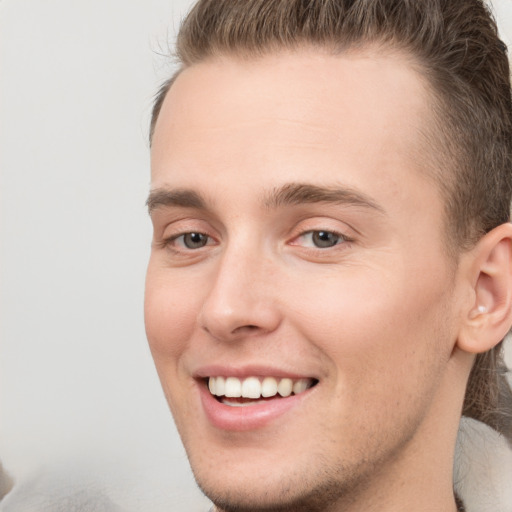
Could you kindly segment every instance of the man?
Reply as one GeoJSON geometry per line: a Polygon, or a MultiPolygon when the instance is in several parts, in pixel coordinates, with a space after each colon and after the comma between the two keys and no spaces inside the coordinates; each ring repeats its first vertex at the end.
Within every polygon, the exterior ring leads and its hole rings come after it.
{"type": "Polygon", "coordinates": [[[510,437],[510,422],[496,411],[511,393],[502,374],[501,342],[512,324],[512,225],[508,222],[511,191],[512,108],[506,51],[483,4],[477,0],[207,0],[197,3],[181,27],[177,48],[181,69],[159,92],[152,121],[152,178],[148,204],[155,231],[147,277],[145,312],[148,338],[160,379],[199,485],[220,511],[422,511],[453,512],[464,507],[453,491],[453,453],[462,411],[510,437]]]}

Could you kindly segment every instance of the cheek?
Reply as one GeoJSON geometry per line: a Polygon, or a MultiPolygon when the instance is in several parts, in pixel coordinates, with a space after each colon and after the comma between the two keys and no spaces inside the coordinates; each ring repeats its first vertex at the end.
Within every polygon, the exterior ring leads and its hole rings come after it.
{"type": "Polygon", "coordinates": [[[301,299],[295,299],[295,321],[307,339],[316,345],[330,360],[340,379],[351,379],[367,382],[375,378],[388,380],[391,384],[399,375],[409,373],[406,369],[425,365],[431,359],[439,356],[440,351],[444,351],[447,358],[451,350],[448,343],[442,344],[448,340],[450,329],[446,322],[448,297],[446,279],[441,277],[435,279],[424,272],[422,276],[405,269],[400,273],[369,267],[348,269],[329,279],[323,279],[323,287],[314,286],[314,280],[301,283],[302,294],[295,289],[290,295],[301,299]]]}
{"type": "MultiPolygon", "coordinates": [[[[332,421],[325,426],[332,439],[339,439],[340,430],[350,445],[357,446],[361,441],[361,433],[365,432],[364,439],[371,439],[383,432],[392,437],[396,429],[404,434],[411,431],[425,413],[441,381],[441,374],[450,354],[450,332],[443,306],[447,301],[443,286],[419,278],[415,280],[410,276],[388,280],[382,278],[383,272],[374,273],[361,269],[361,273],[352,271],[337,282],[332,280],[320,291],[304,294],[295,308],[294,321],[303,336],[321,352],[329,370],[325,383],[330,390],[328,394],[332,399],[326,404],[325,413],[332,421]]],[[[301,295],[295,290],[294,297],[301,295]]]]}
{"type": "Polygon", "coordinates": [[[183,421],[189,415],[187,397],[191,396],[193,382],[185,377],[183,365],[184,355],[189,347],[197,319],[197,311],[196,296],[191,291],[190,283],[183,283],[166,269],[162,272],[157,265],[152,266],[150,262],[146,279],[146,284],[144,310],[146,333],[156,370],[168,403],[179,430],[183,421]]]}
{"type": "Polygon", "coordinates": [[[190,288],[190,284],[182,283],[180,279],[168,272],[161,272],[154,268],[150,262],[146,279],[145,300],[144,307],[146,332],[149,344],[158,369],[159,364],[164,364],[177,359],[186,348],[196,324],[198,313],[198,303],[197,298],[190,288]]]}

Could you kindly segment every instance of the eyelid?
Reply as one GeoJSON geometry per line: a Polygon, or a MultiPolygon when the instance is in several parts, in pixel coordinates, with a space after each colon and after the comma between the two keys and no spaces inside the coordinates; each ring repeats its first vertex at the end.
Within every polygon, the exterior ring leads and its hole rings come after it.
{"type": "Polygon", "coordinates": [[[216,237],[217,231],[212,225],[210,221],[201,217],[187,215],[185,216],[168,217],[164,223],[163,221],[159,230],[162,234],[162,238],[169,238],[174,235],[178,236],[187,233],[194,233],[192,232],[202,233],[216,237]]]}
{"type": "Polygon", "coordinates": [[[209,222],[200,218],[186,217],[173,220],[167,223],[158,230],[155,230],[155,244],[163,248],[171,249],[177,253],[199,252],[200,249],[217,244],[219,239],[218,232],[213,228],[209,222]],[[174,243],[179,239],[190,233],[199,233],[209,238],[208,243],[202,247],[194,249],[188,248],[182,243],[174,243]]]}
{"type": "Polygon", "coordinates": [[[308,233],[323,231],[335,234],[343,238],[347,241],[354,241],[358,238],[359,232],[349,224],[339,219],[326,216],[315,216],[301,219],[296,223],[290,234],[289,241],[294,240],[308,233]]]}

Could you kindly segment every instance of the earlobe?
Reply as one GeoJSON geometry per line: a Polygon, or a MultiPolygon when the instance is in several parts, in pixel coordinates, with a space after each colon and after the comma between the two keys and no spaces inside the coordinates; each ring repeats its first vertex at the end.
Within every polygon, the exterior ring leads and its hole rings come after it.
{"type": "Polygon", "coordinates": [[[512,323],[512,224],[506,223],[497,227],[483,237],[471,253],[472,263],[469,267],[469,276],[472,288],[472,302],[465,316],[464,325],[457,341],[458,347],[467,352],[475,354],[485,352],[491,349],[503,339],[509,330],[512,323]]]}

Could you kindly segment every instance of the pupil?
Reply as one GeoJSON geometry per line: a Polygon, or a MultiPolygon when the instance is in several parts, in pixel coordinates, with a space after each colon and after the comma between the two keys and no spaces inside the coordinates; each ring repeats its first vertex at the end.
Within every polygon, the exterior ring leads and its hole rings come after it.
{"type": "Polygon", "coordinates": [[[199,248],[205,246],[207,241],[207,236],[201,233],[189,233],[184,236],[184,243],[187,248],[199,248]]]}
{"type": "Polygon", "coordinates": [[[340,237],[336,234],[331,232],[322,231],[318,231],[313,233],[313,241],[316,246],[322,248],[335,246],[338,242],[340,237]]]}

